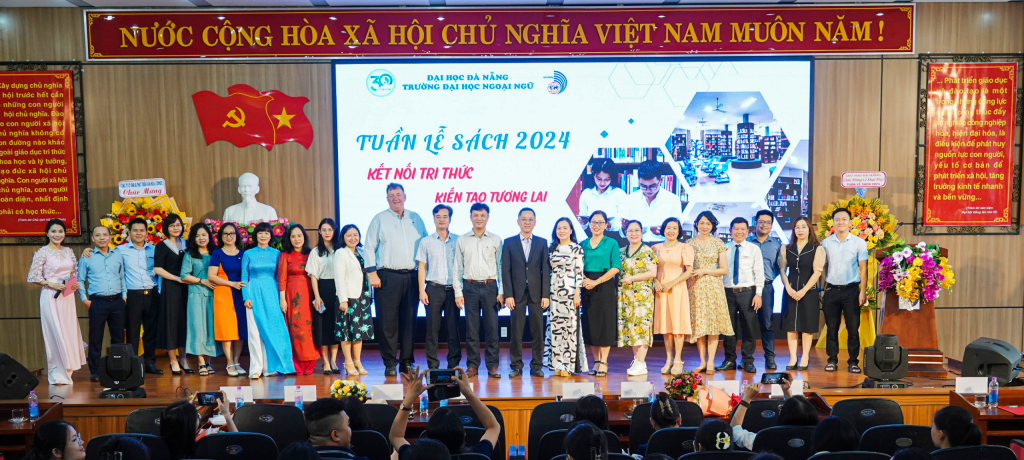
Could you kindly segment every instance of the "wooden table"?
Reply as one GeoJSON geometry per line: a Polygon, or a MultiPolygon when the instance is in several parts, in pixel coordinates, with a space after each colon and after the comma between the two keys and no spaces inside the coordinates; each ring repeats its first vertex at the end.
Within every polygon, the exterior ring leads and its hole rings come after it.
{"type": "MultiPolygon", "coordinates": [[[[1010,412],[998,408],[992,409],[979,409],[973,405],[973,395],[966,397],[950,390],[949,399],[951,405],[962,407],[969,411],[982,432],[982,444],[1009,446],[1013,439],[1024,439],[1024,416],[1017,416],[1010,412]]],[[[1024,405],[1024,391],[1018,390],[1001,390],[999,397],[1001,406],[1018,405],[1024,405]]]]}
{"type": "Polygon", "coordinates": [[[63,418],[63,407],[61,403],[39,402],[40,417],[33,421],[16,424],[10,422],[13,410],[22,408],[27,418],[28,414],[28,404],[24,401],[5,401],[0,404],[0,451],[6,460],[20,460],[25,454],[39,425],[46,421],[59,419],[63,418]]]}

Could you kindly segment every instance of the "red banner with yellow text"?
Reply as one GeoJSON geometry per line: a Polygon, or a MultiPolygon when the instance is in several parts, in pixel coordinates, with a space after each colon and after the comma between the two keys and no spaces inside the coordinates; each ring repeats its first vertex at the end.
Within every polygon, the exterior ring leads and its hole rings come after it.
{"type": "Polygon", "coordinates": [[[935,226],[1010,226],[1013,182],[1013,158],[1018,72],[1016,63],[945,63],[929,65],[923,224],[935,226]]]}
{"type": "Polygon", "coordinates": [[[482,56],[494,57],[527,56],[726,55],[801,55],[824,54],[914,54],[914,4],[858,6],[763,6],[600,8],[571,7],[523,8],[446,8],[203,10],[86,10],[85,17],[88,61],[117,60],[272,59],[374,57],[482,56]]]}

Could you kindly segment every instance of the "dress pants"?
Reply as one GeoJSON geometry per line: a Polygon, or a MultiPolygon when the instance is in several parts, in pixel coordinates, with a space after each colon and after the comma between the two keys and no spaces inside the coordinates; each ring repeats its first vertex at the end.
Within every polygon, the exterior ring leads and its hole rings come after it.
{"type": "Polygon", "coordinates": [[[99,361],[101,357],[105,327],[109,328],[111,339],[110,344],[125,343],[126,304],[119,294],[109,298],[101,298],[97,296],[90,296],[91,306],[88,310],[89,318],[88,351],[87,360],[91,375],[99,374],[99,361]]]}
{"type": "Polygon", "coordinates": [[[454,291],[452,287],[432,283],[428,283],[425,288],[429,303],[426,307],[427,312],[426,325],[427,329],[425,340],[426,356],[428,367],[432,369],[440,368],[440,364],[437,356],[440,328],[443,314],[447,332],[448,353],[447,358],[447,369],[453,369],[459,366],[462,357],[461,348],[461,341],[458,328],[459,310],[455,303],[454,291]]]}
{"type": "Polygon", "coordinates": [[[248,338],[247,342],[249,350],[249,376],[261,376],[265,369],[267,360],[266,357],[267,353],[258,328],[252,308],[246,308],[246,321],[248,333],[248,338]]]}
{"type": "Polygon", "coordinates": [[[157,292],[155,288],[143,290],[128,290],[127,295],[126,318],[127,343],[131,344],[137,354],[141,329],[142,331],[142,341],[144,349],[142,355],[145,365],[155,365],[155,353],[159,320],[157,292]]]}
{"type": "MultiPolygon", "coordinates": [[[[752,302],[755,291],[751,289],[741,292],[735,292],[729,287],[725,288],[728,309],[735,334],[742,333],[742,343],[741,347],[743,364],[753,364],[753,355],[756,345],[756,335],[759,331],[757,314],[754,312],[752,302]]],[[[736,335],[724,336],[724,353],[726,362],[732,361],[736,363],[736,335]]]]}
{"type": "MultiPolygon", "coordinates": [[[[527,315],[529,315],[532,357],[530,365],[531,370],[541,370],[543,366],[544,332],[546,330],[543,310],[539,304],[525,303],[517,305],[511,313],[511,332],[510,347],[511,369],[520,370],[524,367],[522,356],[522,339],[527,315]]],[[[529,288],[527,288],[525,298],[529,299],[529,288]]]]}
{"type": "Polygon", "coordinates": [[[848,336],[848,365],[855,365],[859,364],[860,344],[859,329],[860,321],[859,288],[857,283],[844,286],[827,285],[823,300],[823,309],[827,328],[826,343],[826,351],[828,358],[828,363],[838,364],[839,343],[838,339],[840,325],[840,321],[844,319],[848,336]]]}
{"type": "Polygon", "coordinates": [[[467,327],[467,369],[478,369],[480,365],[480,349],[479,345],[480,319],[482,313],[486,337],[485,348],[485,361],[488,368],[497,368],[499,360],[498,319],[497,284],[493,281],[487,284],[480,284],[464,281],[463,290],[467,327]]]}
{"type": "Polygon", "coordinates": [[[382,360],[387,368],[392,368],[401,363],[399,372],[405,372],[408,366],[414,362],[413,349],[413,328],[415,324],[416,309],[419,304],[417,270],[402,270],[378,269],[377,273],[381,281],[381,287],[374,290],[374,300],[377,314],[380,319],[381,331],[378,338],[382,360]]]}
{"type": "Polygon", "coordinates": [[[762,348],[766,362],[774,362],[775,358],[774,335],[774,331],[772,327],[774,300],[774,289],[771,280],[768,280],[763,288],[761,297],[762,305],[760,309],[756,312],[760,331],[762,348]]]}

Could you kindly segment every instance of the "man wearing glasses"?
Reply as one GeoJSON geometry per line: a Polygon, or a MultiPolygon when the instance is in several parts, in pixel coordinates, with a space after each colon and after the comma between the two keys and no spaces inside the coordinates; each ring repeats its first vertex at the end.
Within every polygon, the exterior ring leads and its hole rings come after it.
{"type": "Polygon", "coordinates": [[[760,248],[764,262],[764,284],[761,297],[762,301],[762,306],[756,313],[761,336],[762,347],[764,352],[766,370],[776,370],[774,343],[774,332],[772,324],[774,297],[773,282],[779,274],[778,259],[782,244],[778,238],[770,236],[774,219],[772,212],[768,210],[759,210],[754,217],[756,227],[755,232],[749,236],[747,240],[760,248]]]}
{"type": "Polygon", "coordinates": [[[631,193],[624,202],[626,215],[622,220],[622,229],[629,220],[636,220],[645,224],[642,240],[646,242],[659,242],[664,241],[661,231],[660,224],[666,219],[670,217],[682,218],[682,205],[679,196],[661,187],[662,176],[665,166],[660,162],[653,160],[645,160],[638,166],[637,173],[640,193],[631,193]]]}

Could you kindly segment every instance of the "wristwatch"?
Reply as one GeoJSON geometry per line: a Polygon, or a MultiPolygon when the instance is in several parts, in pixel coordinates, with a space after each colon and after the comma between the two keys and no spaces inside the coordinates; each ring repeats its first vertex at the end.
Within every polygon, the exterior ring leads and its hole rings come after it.
{"type": "Polygon", "coordinates": [[[737,404],[744,407],[749,408],[749,402],[747,401],[742,400],[737,404]]]}
{"type": "Polygon", "coordinates": [[[406,407],[403,400],[403,402],[400,405],[398,410],[401,411],[410,411],[412,410],[411,407],[406,407]]]}

